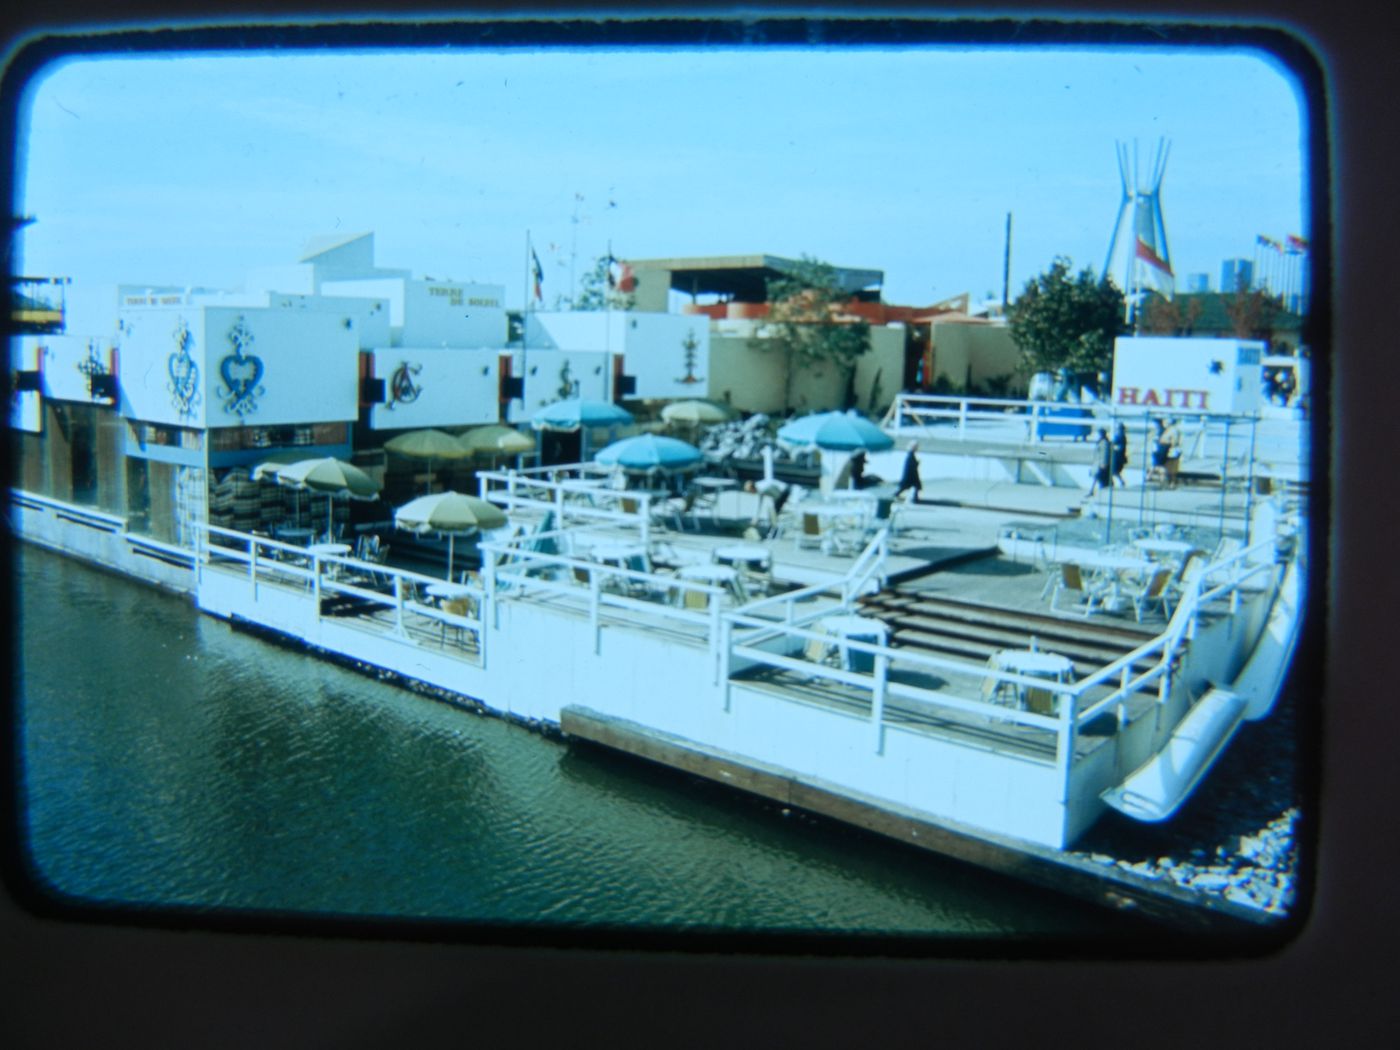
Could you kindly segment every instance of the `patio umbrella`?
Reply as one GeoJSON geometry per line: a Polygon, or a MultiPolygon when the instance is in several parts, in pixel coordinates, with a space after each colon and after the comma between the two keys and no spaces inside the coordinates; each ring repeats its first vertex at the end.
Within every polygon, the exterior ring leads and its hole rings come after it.
{"type": "Polygon", "coordinates": [[[726,422],[732,418],[733,412],[724,406],[707,401],[695,399],[674,402],[662,407],[661,416],[666,422],[696,425],[726,422]]]}
{"type": "Polygon", "coordinates": [[[536,429],[572,431],[585,427],[608,426],[629,423],[633,420],[632,414],[610,402],[573,398],[544,406],[532,415],[531,422],[536,429]]]}
{"type": "Polygon", "coordinates": [[[780,440],[793,445],[815,446],[819,448],[844,451],[866,450],[879,451],[894,447],[894,441],[874,423],[855,412],[841,412],[833,411],[804,416],[779,428],[777,435],[780,440]]]}
{"type": "Polygon", "coordinates": [[[700,450],[688,443],[677,439],[653,434],[643,434],[614,442],[598,452],[594,459],[599,463],[636,471],[683,469],[696,465],[703,458],[700,450]]]}
{"type": "Polygon", "coordinates": [[[551,430],[583,433],[580,442],[580,460],[587,460],[587,438],[588,428],[632,423],[633,417],[629,412],[610,402],[573,398],[547,405],[535,412],[531,418],[532,426],[538,430],[551,430]]]}
{"type": "Polygon", "coordinates": [[[496,425],[488,425],[475,428],[462,435],[458,440],[462,447],[472,453],[518,455],[533,451],[536,447],[535,439],[531,436],[508,426],[496,425]]]}
{"type": "Polygon", "coordinates": [[[506,515],[496,505],[481,499],[452,491],[447,491],[417,498],[395,511],[395,525],[400,528],[420,533],[431,532],[445,533],[449,540],[447,579],[452,579],[453,550],[454,535],[467,534],[482,529],[499,528],[507,523],[506,515]]]}
{"type": "Polygon", "coordinates": [[[427,460],[430,491],[432,463],[434,459],[452,460],[466,458],[470,453],[456,437],[436,429],[421,429],[403,433],[385,442],[384,447],[387,451],[407,458],[427,460]]]}
{"type": "Polygon", "coordinates": [[[328,536],[333,532],[333,498],[340,496],[358,499],[377,499],[382,485],[359,468],[338,459],[326,457],[298,461],[279,468],[275,474],[280,484],[321,493],[328,495],[328,536]]]}

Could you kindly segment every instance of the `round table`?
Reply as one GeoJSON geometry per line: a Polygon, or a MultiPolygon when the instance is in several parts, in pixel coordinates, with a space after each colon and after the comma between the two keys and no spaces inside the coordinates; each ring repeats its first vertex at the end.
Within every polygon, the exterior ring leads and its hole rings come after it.
{"type": "Polygon", "coordinates": [[[678,571],[677,575],[683,579],[718,585],[726,585],[731,584],[738,579],[738,573],[733,567],[707,563],[682,566],[678,571]]]}
{"type": "Polygon", "coordinates": [[[698,477],[692,483],[699,488],[720,491],[737,488],[739,484],[737,480],[729,478],[711,477],[698,477]]]}
{"type": "Polygon", "coordinates": [[[445,581],[428,585],[424,590],[428,596],[447,601],[462,598],[472,597],[472,590],[465,586],[445,581]]]}
{"type": "Polygon", "coordinates": [[[749,544],[734,544],[715,548],[712,553],[718,563],[741,563],[759,570],[767,569],[771,564],[771,552],[767,547],[749,544]]]}
{"type": "MultiPolygon", "coordinates": [[[[1000,650],[994,656],[995,667],[999,670],[1035,678],[1040,678],[1059,684],[1068,682],[1072,674],[1072,663],[1068,658],[1058,654],[1031,650],[1000,650]]],[[[1027,698],[1027,687],[1019,683],[999,682],[997,688],[998,693],[1007,688],[1013,689],[1019,708],[1024,709],[1027,698]]]]}
{"type": "Polygon", "coordinates": [[[647,548],[641,545],[631,544],[600,544],[589,548],[589,555],[592,559],[602,562],[610,562],[625,566],[634,558],[644,558],[647,553],[647,548]]]}
{"type": "Polygon", "coordinates": [[[342,543],[317,543],[307,547],[306,552],[314,556],[340,556],[349,555],[352,550],[350,545],[342,543]]]}
{"type": "Polygon", "coordinates": [[[1195,548],[1191,543],[1177,540],[1154,538],[1144,538],[1133,541],[1133,546],[1149,555],[1183,555],[1195,548]]]}
{"type": "Polygon", "coordinates": [[[874,671],[874,655],[863,651],[850,651],[846,644],[849,640],[866,641],[883,645],[888,635],[888,625],[877,619],[851,614],[827,616],[817,622],[821,630],[837,637],[842,666],[848,670],[860,672],[874,671]]]}

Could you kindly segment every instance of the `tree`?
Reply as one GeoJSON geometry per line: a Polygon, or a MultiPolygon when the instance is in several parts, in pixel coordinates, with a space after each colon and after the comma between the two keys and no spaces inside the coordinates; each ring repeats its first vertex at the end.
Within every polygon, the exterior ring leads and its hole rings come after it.
{"type": "Polygon", "coordinates": [[[1114,339],[1126,331],[1124,319],[1125,298],[1122,292],[1109,278],[1097,279],[1088,267],[1072,278],[1069,259],[1057,256],[1048,271],[1027,283],[1022,293],[1007,310],[1012,338],[1023,353],[1026,370],[1033,372],[1055,371],[1064,367],[1073,372],[1105,372],[1111,369],[1114,339]]]}
{"type": "Polygon", "coordinates": [[[837,320],[840,309],[849,300],[849,293],[840,287],[834,266],[804,255],[798,263],[782,276],[767,282],[768,318],[749,341],[750,349],[783,354],[785,359],[784,409],[791,407],[793,384],[798,371],[823,362],[832,363],[843,372],[844,388],[849,390],[857,359],[869,349],[870,331],[868,322],[837,320]]]}
{"type": "Polygon", "coordinates": [[[1139,312],[1139,329],[1146,334],[1161,335],[1190,335],[1201,315],[1203,308],[1201,299],[1195,295],[1168,299],[1154,292],[1148,296],[1139,312]]]}
{"type": "Polygon", "coordinates": [[[1233,335],[1240,339],[1261,339],[1269,342],[1272,338],[1276,312],[1282,309],[1281,298],[1276,299],[1261,289],[1250,291],[1243,279],[1239,279],[1232,295],[1225,299],[1223,306],[1231,325],[1233,335]]]}
{"type": "Polygon", "coordinates": [[[610,277],[611,259],[607,255],[595,258],[593,267],[580,279],[580,290],[572,305],[573,310],[603,310],[608,309],[631,310],[635,305],[635,295],[616,290],[610,277]]]}

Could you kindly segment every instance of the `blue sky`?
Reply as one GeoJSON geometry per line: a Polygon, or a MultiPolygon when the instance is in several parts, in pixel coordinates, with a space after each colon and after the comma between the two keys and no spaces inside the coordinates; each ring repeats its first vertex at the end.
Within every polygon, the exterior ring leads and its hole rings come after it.
{"type": "Polygon", "coordinates": [[[295,261],[308,238],[322,233],[375,231],[378,264],[424,275],[505,285],[508,304],[523,302],[527,230],[545,267],[548,301],[611,245],[620,258],[759,253],[814,256],[839,265],[885,270],[885,300],[920,305],[962,292],[1000,294],[1006,213],[1013,212],[1012,295],[1058,255],[1100,269],[1121,195],[1114,142],[1136,142],[1144,171],[1160,137],[1172,140],[1162,197],[1175,272],[1219,274],[1222,258],[1253,256],[1255,236],[1305,235],[1304,113],[1288,75],[1263,55],[1244,52],[924,50],[638,51],[205,56],[84,59],[58,67],[31,85],[20,155],[20,212],[37,218],[19,237],[19,272],[86,279],[239,288],[248,268],[295,261]]]}

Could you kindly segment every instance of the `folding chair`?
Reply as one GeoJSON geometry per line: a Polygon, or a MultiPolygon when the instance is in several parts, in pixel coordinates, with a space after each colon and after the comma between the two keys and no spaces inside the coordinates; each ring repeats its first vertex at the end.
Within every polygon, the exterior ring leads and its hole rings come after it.
{"type": "Polygon", "coordinates": [[[1172,576],[1172,571],[1165,567],[1156,570],[1144,584],[1129,587],[1124,594],[1133,602],[1136,620],[1141,623],[1143,613],[1148,605],[1155,604],[1161,609],[1165,618],[1167,614],[1166,605],[1166,588],[1172,576]]]}
{"type": "Polygon", "coordinates": [[[823,548],[825,538],[820,517],[815,514],[803,512],[801,516],[801,531],[797,539],[797,548],[802,549],[823,548]]]}
{"type": "Polygon", "coordinates": [[[1108,588],[1106,584],[1091,580],[1085,581],[1080,565],[1073,563],[1064,563],[1061,567],[1061,572],[1051,596],[1051,611],[1059,611],[1057,603],[1062,592],[1070,592],[1080,597],[1084,605],[1073,611],[1081,611],[1086,618],[1097,608],[1102,608],[1102,599],[1108,588]]]}

